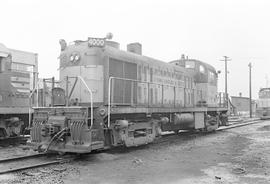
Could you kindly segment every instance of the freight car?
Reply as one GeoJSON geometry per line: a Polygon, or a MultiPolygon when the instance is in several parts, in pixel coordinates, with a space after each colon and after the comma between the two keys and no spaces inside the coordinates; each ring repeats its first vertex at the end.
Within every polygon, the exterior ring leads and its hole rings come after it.
{"type": "Polygon", "coordinates": [[[127,51],[120,50],[117,42],[110,41],[105,38],[88,38],[87,42],[78,40],[67,46],[65,40],[60,40],[61,49],[60,60],[60,76],[61,86],[52,90],[53,97],[50,106],[35,108],[31,131],[31,144],[39,150],[48,151],[86,153],[96,150],[120,146],[131,147],[151,143],[165,131],[191,130],[212,131],[227,123],[227,107],[220,103],[217,91],[217,73],[214,67],[201,61],[183,58],[168,63],[142,55],[141,44],[133,43],[127,45],[127,51]]]}
{"type": "Polygon", "coordinates": [[[29,109],[30,105],[29,100],[30,90],[33,89],[35,83],[37,72],[37,54],[28,52],[11,49],[6,48],[3,44],[0,44],[0,139],[6,139],[6,138],[19,136],[27,125],[29,120],[29,109]]]}
{"type": "Polygon", "coordinates": [[[259,95],[259,98],[257,102],[256,115],[256,116],[261,118],[262,119],[269,119],[270,117],[270,88],[261,88],[258,95],[259,95]]]}

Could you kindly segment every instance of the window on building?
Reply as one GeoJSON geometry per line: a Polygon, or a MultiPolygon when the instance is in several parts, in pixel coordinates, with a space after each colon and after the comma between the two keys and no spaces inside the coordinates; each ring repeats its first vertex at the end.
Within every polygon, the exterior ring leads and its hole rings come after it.
{"type": "Polygon", "coordinates": [[[34,66],[32,65],[25,64],[21,63],[17,63],[13,62],[11,65],[11,70],[15,71],[24,72],[26,73],[33,72],[34,68],[34,66]]]}

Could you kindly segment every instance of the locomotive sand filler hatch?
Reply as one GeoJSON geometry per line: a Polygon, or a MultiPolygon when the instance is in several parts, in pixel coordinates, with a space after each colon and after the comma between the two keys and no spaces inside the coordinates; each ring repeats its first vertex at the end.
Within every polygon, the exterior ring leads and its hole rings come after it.
{"type": "Polygon", "coordinates": [[[151,143],[164,131],[194,130],[209,131],[215,130],[221,125],[227,125],[227,107],[217,91],[217,72],[213,66],[198,60],[184,58],[167,63],[162,61],[141,55],[141,45],[137,43],[129,44],[127,51],[120,50],[116,42],[109,41],[105,38],[89,38],[85,41],[76,41],[70,45],[66,45],[64,40],[60,41],[61,49],[60,58],[60,87],[55,89],[53,100],[61,102],[49,107],[39,107],[34,109],[33,121],[31,131],[31,143],[34,147],[49,151],[85,153],[100,149],[107,149],[117,146],[131,147],[151,143]]]}

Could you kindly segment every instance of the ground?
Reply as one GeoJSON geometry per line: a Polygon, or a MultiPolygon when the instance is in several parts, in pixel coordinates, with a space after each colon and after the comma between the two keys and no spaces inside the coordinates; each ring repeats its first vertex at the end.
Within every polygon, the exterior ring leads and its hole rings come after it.
{"type": "MultiPolygon", "coordinates": [[[[153,144],[129,149],[117,149],[109,151],[87,155],[73,162],[64,164],[29,170],[22,173],[18,173],[6,175],[0,175],[0,183],[50,183],[54,184],[58,183],[77,184],[86,183],[109,184],[139,183],[156,184],[163,183],[176,184],[181,183],[185,184],[189,183],[216,184],[243,183],[251,184],[258,183],[270,183],[270,120],[265,122],[218,132],[209,134],[176,135],[171,137],[166,137],[153,144]]],[[[2,152],[7,152],[6,148],[2,152]]]]}

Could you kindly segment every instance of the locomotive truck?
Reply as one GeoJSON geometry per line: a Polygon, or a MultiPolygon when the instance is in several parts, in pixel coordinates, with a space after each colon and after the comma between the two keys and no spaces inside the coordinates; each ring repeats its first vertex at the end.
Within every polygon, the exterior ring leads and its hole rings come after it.
{"type": "Polygon", "coordinates": [[[128,43],[126,51],[119,49],[119,43],[109,40],[110,35],[104,38],[96,38],[90,37],[85,41],[77,40],[68,45],[65,40],[60,40],[61,52],[59,57],[60,63],[59,71],[60,77],[60,87],[52,88],[52,102],[46,107],[34,108],[33,121],[31,127],[31,144],[37,149],[44,151],[87,153],[95,150],[106,149],[118,146],[132,147],[151,143],[165,131],[191,130],[212,131],[223,125],[227,125],[227,105],[221,102],[222,96],[217,93],[217,73],[214,67],[204,62],[193,59],[182,58],[168,63],[142,55],[141,43],[128,43]]]}

